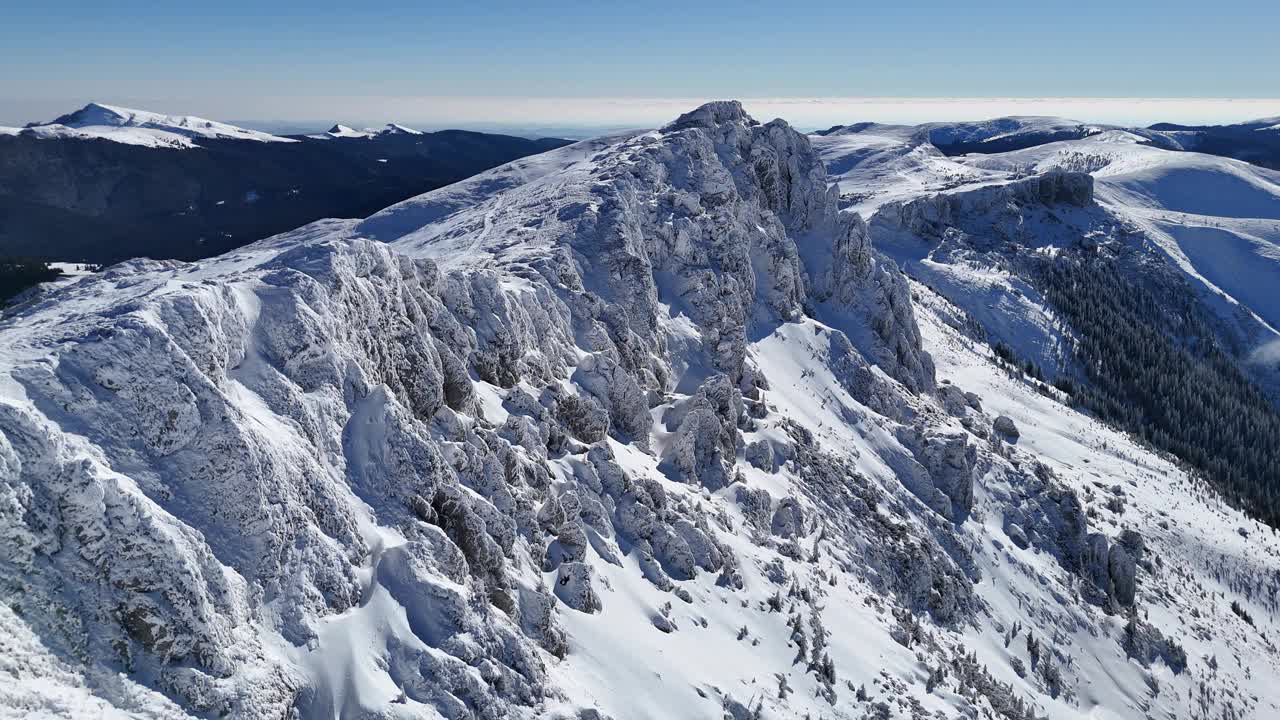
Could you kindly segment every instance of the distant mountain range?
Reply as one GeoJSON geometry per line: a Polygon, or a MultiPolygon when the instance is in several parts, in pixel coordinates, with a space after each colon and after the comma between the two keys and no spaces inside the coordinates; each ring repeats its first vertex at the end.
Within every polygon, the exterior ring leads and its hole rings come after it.
{"type": "Polygon", "coordinates": [[[18,256],[49,260],[112,262],[134,257],[193,259],[210,256],[324,217],[362,217],[403,199],[440,187],[511,160],[568,144],[569,140],[525,138],[454,130],[422,132],[394,124],[379,130],[356,130],[337,125],[326,133],[283,137],[197,117],[175,116],[92,103],[49,123],[0,129],[0,256],[18,256]]]}
{"type": "Polygon", "coordinates": [[[1260,119],[1231,125],[1195,126],[1161,123],[1144,128],[1137,128],[1082,122],[1055,117],[1017,116],[970,122],[932,123],[916,126],[899,126],[870,123],[836,126],[814,134],[821,136],[857,133],[872,129],[883,135],[883,128],[895,128],[898,134],[915,134],[920,141],[926,141],[948,156],[976,153],[985,154],[1010,152],[1055,142],[1083,139],[1110,130],[1121,130],[1142,138],[1143,142],[1167,150],[1192,151],[1237,159],[1270,169],[1280,169],[1280,117],[1260,119]]]}

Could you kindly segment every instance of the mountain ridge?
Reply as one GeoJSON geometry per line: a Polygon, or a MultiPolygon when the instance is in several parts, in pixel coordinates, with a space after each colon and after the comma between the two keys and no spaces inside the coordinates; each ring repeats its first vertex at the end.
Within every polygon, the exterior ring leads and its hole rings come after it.
{"type": "MultiPolygon", "coordinates": [[[[591,140],[514,161],[358,220],[325,220],[195,263],[135,259],[62,287],[0,322],[0,536],[0,623],[17,648],[0,687],[10,707],[60,716],[84,708],[122,716],[562,717],[869,717],[985,714],[1010,720],[1180,713],[1194,696],[1205,714],[1266,714],[1278,706],[1268,680],[1280,661],[1264,634],[1273,628],[1280,543],[1160,454],[1066,405],[1060,390],[1005,370],[968,315],[966,298],[937,291],[900,269],[882,221],[848,211],[830,149],[777,120],[762,125],[728,101],[700,107],[661,129],[591,140]]],[[[941,212],[906,230],[935,229],[959,258],[989,234],[997,248],[1057,214],[1104,215],[1092,174],[1050,171],[979,187],[941,212]]]]}
{"type": "Polygon", "coordinates": [[[425,134],[394,133],[324,142],[302,136],[280,138],[211,121],[91,105],[88,110],[60,118],[88,129],[51,125],[0,135],[0,254],[64,262],[113,262],[136,256],[190,259],[209,256],[323,217],[361,217],[400,200],[514,159],[568,143],[554,139],[536,140],[451,130],[425,134]],[[113,142],[114,133],[126,133],[124,142],[113,142]],[[110,121],[114,125],[83,125],[110,121]]]}

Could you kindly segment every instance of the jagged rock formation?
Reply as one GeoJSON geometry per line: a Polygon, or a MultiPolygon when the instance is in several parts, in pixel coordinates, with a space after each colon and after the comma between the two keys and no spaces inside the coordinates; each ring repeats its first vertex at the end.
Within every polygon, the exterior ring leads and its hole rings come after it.
{"type": "MultiPolygon", "coordinates": [[[[1013,607],[1045,637],[1066,623],[1042,598],[1086,580],[1098,591],[1097,606],[1064,602],[1062,612],[1087,633],[1105,634],[1110,612],[1133,611],[1153,575],[1139,537],[1092,526],[1078,492],[1037,465],[1029,450],[988,434],[996,400],[938,381],[907,278],[872,246],[866,224],[843,210],[809,141],[780,120],[760,126],[735,103],[710,103],[655,131],[591,141],[525,160],[391,208],[362,222],[325,221],[203,263],[133,261],[61,290],[5,322],[0,371],[0,625],[22,657],[0,686],[11,707],[67,714],[53,699],[20,684],[34,678],[134,716],[566,717],[752,714],[795,716],[822,709],[853,718],[876,706],[853,686],[881,667],[900,667],[878,692],[935,708],[1025,708],[1029,696],[1059,711],[1078,672],[1046,645],[1030,681],[995,681],[972,660],[956,695],[910,692],[902,678],[920,663],[963,657],[966,632],[991,640],[1013,607]],[[627,682],[661,673],[690,680],[626,697],[627,682]],[[1031,566],[1038,551],[1055,559],[1036,579],[1011,578],[1002,568],[1031,566]],[[743,693],[758,679],[770,693],[743,693]]],[[[1138,629],[1128,646],[1148,663],[1169,653],[1138,629]]]]}
{"type": "Polygon", "coordinates": [[[993,229],[1008,239],[1016,239],[1021,207],[1064,204],[1083,208],[1093,202],[1094,178],[1086,173],[1055,169],[1011,182],[979,187],[952,193],[942,193],[911,200],[886,203],[875,216],[875,222],[888,227],[905,230],[925,238],[941,238],[947,228],[960,226],[964,218],[981,217],[993,212],[1003,212],[1009,222],[994,224],[993,229]]]}

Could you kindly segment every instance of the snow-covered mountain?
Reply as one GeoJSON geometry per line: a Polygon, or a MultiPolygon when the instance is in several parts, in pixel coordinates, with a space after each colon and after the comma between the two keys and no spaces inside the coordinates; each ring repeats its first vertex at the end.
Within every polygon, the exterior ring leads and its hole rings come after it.
{"type": "MultiPolygon", "coordinates": [[[[1152,144],[1146,135],[1111,128],[1076,140],[1046,142],[1011,152],[945,156],[917,129],[874,126],[854,132],[838,132],[812,138],[849,205],[874,221],[883,206],[893,204],[886,218],[921,211],[933,226],[924,235],[943,233],[949,212],[973,213],[968,204],[976,201],[986,224],[999,224],[998,214],[1012,212],[1000,204],[1026,180],[1051,172],[1085,173],[1091,177],[1098,202],[1078,211],[1056,208],[1049,213],[1050,228],[1032,223],[1033,216],[1016,212],[1018,243],[1031,246],[1066,245],[1073,237],[1114,234],[1117,228],[1179,269],[1228,325],[1237,326],[1240,343],[1266,366],[1260,371],[1275,374],[1274,354],[1280,327],[1280,259],[1280,172],[1218,156],[1169,149],[1152,144]]],[[[938,266],[918,264],[934,251],[930,243],[915,243],[894,254],[898,262],[932,273],[938,266]]],[[[985,290],[975,288],[969,310],[982,314],[986,309],[985,290]]],[[[1005,307],[986,314],[1009,317],[1005,307]]]]}
{"type": "Polygon", "coordinates": [[[389,136],[419,136],[427,133],[398,124],[390,123],[380,129],[372,128],[366,128],[362,130],[357,130],[341,124],[336,124],[324,133],[304,136],[308,139],[328,140],[333,139],[366,138],[373,138],[389,136]]]}
{"type": "MultiPolygon", "coordinates": [[[[1280,712],[1274,632],[1280,539],[1223,502],[1170,456],[1069,407],[1065,393],[1002,366],[989,339],[1040,334],[1065,344],[1070,334],[1027,284],[995,259],[1131,240],[1156,225],[1119,174],[1113,188],[1067,156],[949,158],[895,130],[807,138],[779,119],[761,126],[733,102],[703,105],[660,129],[586,141],[521,159],[358,220],[325,220],[199,263],[134,260],[62,287],[2,322],[0,353],[0,705],[22,715],[127,717],[998,718],[1268,717],[1280,712]],[[1086,236],[1124,213],[1134,226],[1086,236]]],[[[1071,142],[1105,145],[1106,132],[1071,142]]]]}
{"type": "Polygon", "coordinates": [[[196,148],[200,139],[239,140],[291,143],[297,140],[192,116],[175,116],[100,104],[96,102],[49,122],[29,125],[24,128],[5,128],[5,134],[53,138],[103,139],[126,144],[162,148],[196,148]]]}
{"type": "Polygon", "coordinates": [[[324,140],[340,138],[367,138],[372,135],[372,131],[366,130],[357,130],[348,126],[340,124],[336,124],[324,133],[313,134],[308,136],[310,138],[324,140]]]}
{"type": "Polygon", "coordinates": [[[321,218],[365,216],[394,203],[523,156],[569,143],[462,131],[423,133],[399,126],[364,133],[340,126],[323,135],[282,138],[213,121],[90,104],[51,123],[0,133],[0,256],[37,258],[51,261],[114,262],[137,256],[192,259],[214,255],[321,218]]]}

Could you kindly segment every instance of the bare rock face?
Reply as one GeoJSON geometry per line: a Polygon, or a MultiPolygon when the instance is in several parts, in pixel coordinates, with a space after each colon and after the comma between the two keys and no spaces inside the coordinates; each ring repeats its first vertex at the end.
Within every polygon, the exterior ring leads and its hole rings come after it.
{"type": "Polygon", "coordinates": [[[1032,206],[1051,206],[1059,203],[1083,207],[1092,203],[1094,196],[1094,178],[1087,173],[1054,169],[1040,174],[1006,183],[949,193],[932,195],[903,202],[899,201],[888,203],[875,215],[876,226],[905,230],[925,238],[941,239],[946,229],[955,226],[959,218],[1009,212],[1013,209],[1032,206]]]}
{"type": "Polygon", "coordinates": [[[995,432],[1008,438],[1016,439],[1020,436],[1020,432],[1016,424],[1011,417],[1000,415],[994,420],[992,428],[995,432]]]}

